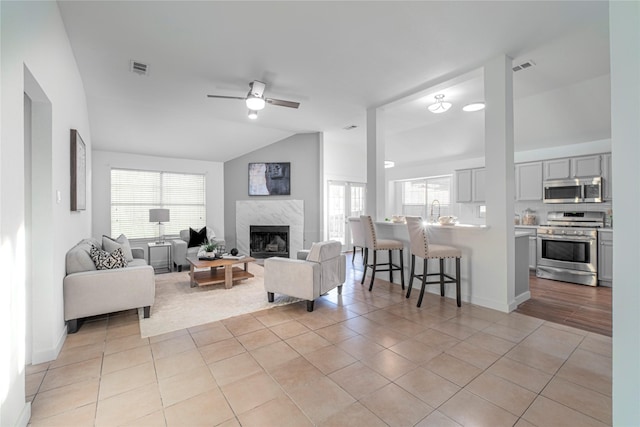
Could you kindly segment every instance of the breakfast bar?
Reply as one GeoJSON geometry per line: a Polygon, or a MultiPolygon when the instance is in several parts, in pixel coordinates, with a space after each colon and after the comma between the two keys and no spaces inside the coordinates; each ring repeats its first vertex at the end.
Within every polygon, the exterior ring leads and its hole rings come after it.
{"type": "MultiPolygon", "coordinates": [[[[518,304],[529,298],[528,279],[528,268],[523,268],[523,264],[528,266],[528,236],[524,234],[515,236],[516,240],[515,249],[516,265],[513,279],[509,281],[511,289],[499,289],[494,279],[496,274],[507,274],[506,270],[497,272],[490,263],[492,239],[489,226],[468,224],[441,225],[437,223],[427,223],[427,234],[431,243],[456,247],[462,251],[460,279],[461,283],[461,292],[463,301],[509,313],[516,308],[518,304]]],[[[409,278],[410,258],[410,246],[407,225],[403,222],[380,221],[375,223],[377,235],[382,239],[392,239],[404,242],[405,248],[404,254],[405,278],[409,278]]],[[[446,271],[455,271],[455,261],[451,259],[445,261],[446,271]]],[[[455,287],[446,287],[445,297],[455,298],[455,287]]],[[[427,286],[427,292],[439,293],[439,286],[427,286]]],[[[422,267],[421,263],[416,263],[416,272],[421,273],[422,267]]],[[[389,278],[381,274],[380,278],[387,280],[389,278]]],[[[399,278],[394,278],[394,282],[400,283],[399,278]]],[[[435,264],[432,271],[438,271],[435,264]]],[[[419,287],[419,283],[415,281],[414,286],[419,287]]]]}

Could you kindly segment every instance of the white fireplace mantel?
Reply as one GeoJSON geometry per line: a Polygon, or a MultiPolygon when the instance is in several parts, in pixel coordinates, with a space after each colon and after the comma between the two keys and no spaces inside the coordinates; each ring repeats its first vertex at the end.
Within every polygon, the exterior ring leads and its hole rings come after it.
{"type": "Polygon", "coordinates": [[[250,252],[249,242],[250,230],[250,225],[288,225],[290,242],[289,249],[290,257],[295,258],[298,251],[303,249],[304,245],[304,200],[242,200],[236,202],[236,238],[239,252],[248,255],[250,252]]]}

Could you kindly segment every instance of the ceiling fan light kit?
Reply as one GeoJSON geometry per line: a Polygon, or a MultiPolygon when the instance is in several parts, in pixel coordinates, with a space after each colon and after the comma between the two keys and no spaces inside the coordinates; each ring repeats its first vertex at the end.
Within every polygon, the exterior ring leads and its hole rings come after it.
{"type": "Polygon", "coordinates": [[[249,109],[254,111],[258,111],[264,109],[266,103],[264,99],[253,94],[249,93],[246,99],[246,104],[249,109]]]}
{"type": "Polygon", "coordinates": [[[465,105],[462,109],[466,112],[473,112],[482,110],[486,107],[485,106],[484,102],[476,102],[465,105]]]}
{"type": "Polygon", "coordinates": [[[439,95],[435,95],[436,102],[428,107],[429,111],[437,114],[445,112],[451,108],[452,104],[448,102],[443,102],[444,96],[445,95],[441,94],[437,94],[439,95]]]}

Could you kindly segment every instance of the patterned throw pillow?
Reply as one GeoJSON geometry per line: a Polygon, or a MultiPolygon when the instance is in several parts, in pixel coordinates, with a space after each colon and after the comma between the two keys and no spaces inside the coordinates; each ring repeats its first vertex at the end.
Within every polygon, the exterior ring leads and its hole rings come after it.
{"type": "Polygon", "coordinates": [[[101,250],[93,245],[90,251],[90,255],[96,267],[96,269],[101,270],[114,269],[127,267],[128,264],[123,252],[122,248],[119,248],[110,253],[106,251],[101,250]]]}

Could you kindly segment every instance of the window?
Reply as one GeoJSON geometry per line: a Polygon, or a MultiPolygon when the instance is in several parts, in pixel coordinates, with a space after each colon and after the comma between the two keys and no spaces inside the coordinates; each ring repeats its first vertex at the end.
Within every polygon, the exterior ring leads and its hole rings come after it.
{"type": "Polygon", "coordinates": [[[433,214],[434,220],[439,216],[446,215],[450,215],[451,175],[425,178],[400,182],[400,187],[401,209],[402,215],[411,216],[420,216],[425,219],[430,219],[433,214]]]}
{"type": "Polygon", "coordinates": [[[155,238],[158,234],[158,224],[149,222],[149,209],[156,208],[166,208],[170,210],[170,221],[164,225],[163,235],[178,235],[180,230],[191,228],[199,229],[206,225],[205,182],[205,174],[188,174],[165,172],[116,169],[111,169],[111,236],[117,236],[124,233],[128,238],[155,238]]]}

